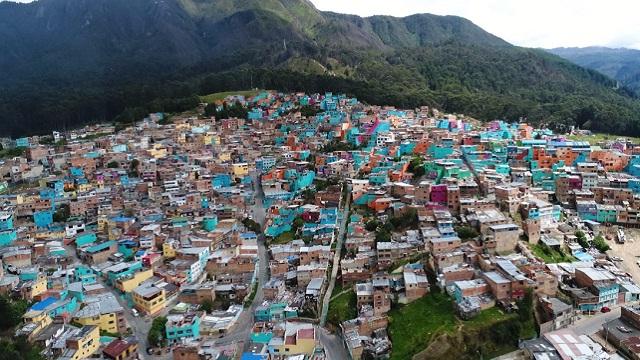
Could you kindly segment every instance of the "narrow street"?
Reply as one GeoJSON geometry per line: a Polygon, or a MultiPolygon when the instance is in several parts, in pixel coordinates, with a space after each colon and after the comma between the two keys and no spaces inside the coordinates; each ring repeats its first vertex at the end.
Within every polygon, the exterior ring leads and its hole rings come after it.
{"type": "Polygon", "coordinates": [[[322,327],[318,327],[318,338],[320,343],[323,347],[325,351],[325,354],[328,360],[337,360],[350,359],[349,355],[343,341],[341,337],[335,334],[330,333],[326,328],[322,327]]]}
{"type": "Polygon", "coordinates": [[[320,326],[322,327],[325,325],[328,312],[329,303],[331,298],[339,268],[344,238],[349,215],[351,197],[348,184],[346,185],[348,190],[346,200],[343,211],[342,218],[337,238],[337,243],[333,261],[332,271],[328,286],[324,297],[320,319],[320,326]]]}
{"type": "MultiPolygon", "coordinates": [[[[215,341],[216,344],[223,345],[241,342],[245,342],[244,351],[248,350],[249,344],[249,337],[253,324],[253,314],[255,309],[262,303],[264,296],[262,287],[268,280],[268,256],[264,241],[264,237],[261,233],[258,237],[258,268],[256,294],[251,305],[247,308],[245,308],[234,326],[225,336],[215,341]]],[[[265,211],[263,205],[264,194],[260,185],[259,176],[256,172],[251,174],[253,180],[255,196],[255,202],[252,208],[253,219],[263,227],[265,220],[265,211]]]]}
{"type": "Polygon", "coordinates": [[[580,317],[573,325],[568,328],[571,329],[580,335],[590,335],[602,329],[602,325],[607,322],[614,319],[620,317],[621,313],[621,306],[616,306],[611,308],[611,311],[607,313],[596,313],[593,315],[579,315],[580,317]]]}
{"type": "MultiPolygon", "coordinates": [[[[129,304],[123,299],[118,291],[105,283],[103,277],[97,277],[97,282],[103,286],[114,295],[120,305],[125,309],[123,313],[126,320],[131,330],[132,334],[138,341],[139,354],[141,359],[145,359],[149,357],[146,352],[146,350],[149,346],[147,338],[147,335],[151,327],[152,318],[141,314],[139,317],[134,317],[131,312],[129,304]]],[[[65,249],[67,253],[75,259],[78,263],[83,263],[78,257],[74,247],[67,245],[65,249]]],[[[171,358],[171,354],[163,354],[160,356],[153,356],[154,359],[167,359],[171,358]]]]}

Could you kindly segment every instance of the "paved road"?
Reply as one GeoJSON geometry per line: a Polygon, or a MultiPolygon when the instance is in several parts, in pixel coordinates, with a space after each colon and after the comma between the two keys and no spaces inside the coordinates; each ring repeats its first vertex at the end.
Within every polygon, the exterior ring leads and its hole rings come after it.
{"type": "MultiPolygon", "coordinates": [[[[340,263],[342,247],[347,223],[349,216],[349,210],[351,198],[350,191],[347,192],[347,197],[343,211],[342,220],[338,234],[336,250],[334,256],[331,276],[323,302],[320,320],[320,326],[325,326],[329,304],[334,287],[340,263]]],[[[349,191],[348,185],[345,185],[348,189],[349,191]]]]}
{"type": "Polygon", "coordinates": [[[332,334],[325,328],[319,327],[318,336],[320,343],[323,347],[325,351],[325,354],[328,360],[342,360],[350,358],[345,346],[342,340],[338,335],[332,334]]]}
{"type": "MultiPolygon", "coordinates": [[[[102,285],[113,294],[119,303],[125,310],[123,313],[126,320],[132,332],[132,335],[139,341],[139,353],[141,359],[146,359],[148,356],[145,351],[149,346],[147,339],[147,335],[151,327],[152,318],[146,316],[134,317],[129,309],[132,309],[129,305],[120,295],[119,291],[107,285],[102,278],[98,276],[97,279],[98,283],[102,285]]],[[[82,263],[78,256],[74,247],[67,245],[65,249],[67,253],[74,258],[77,262],[82,263]]],[[[160,356],[153,356],[154,359],[167,359],[171,358],[171,354],[163,354],[160,356]]],[[[165,309],[170,309],[168,305],[165,309]]]]}
{"type": "MultiPolygon", "coordinates": [[[[216,340],[215,344],[223,345],[241,342],[245,343],[244,351],[247,351],[250,344],[248,340],[253,326],[253,314],[256,307],[260,305],[264,299],[264,295],[262,287],[268,280],[268,258],[266,249],[264,243],[264,237],[260,235],[258,241],[258,261],[257,288],[255,297],[250,307],[246,308],[242,313],[233,328],[222,338],[216,340]]],[[[263,200],[264,196],[257,173],[251,173],[253,179],[255,195],[255,202],[252,208],[253,219],[262,226],[264,226],[265,218],[265,211],[263,205],[263,200]]]]}
{"type": "Polygon", "coordinates": [[[614,319],[620,317],[621,311],[621,307],[615,307],[608,313],[597,313],[594,315],[579,315],[580,319],[576,320],[576,321],[573,325],[568,328],[571,329],[575,332],[580,335],[589,335],[593,334],[602,329],[602,325],[607,322],[614,319]]]}

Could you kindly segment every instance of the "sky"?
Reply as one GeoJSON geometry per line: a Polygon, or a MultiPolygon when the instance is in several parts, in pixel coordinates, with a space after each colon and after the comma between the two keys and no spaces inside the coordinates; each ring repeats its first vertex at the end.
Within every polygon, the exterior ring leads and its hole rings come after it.
{"type": "Polygon", "coordinates": [[[455,15],[465,17],[489,32],[515,45],[541,48],[600,46],[634,48],[640,50],[640,1],[632,0],[452,0],[310,0],[321,10],[365,16],[378,15],[405,16],[417,13],[430,13],[440,15],[455,15]]]}

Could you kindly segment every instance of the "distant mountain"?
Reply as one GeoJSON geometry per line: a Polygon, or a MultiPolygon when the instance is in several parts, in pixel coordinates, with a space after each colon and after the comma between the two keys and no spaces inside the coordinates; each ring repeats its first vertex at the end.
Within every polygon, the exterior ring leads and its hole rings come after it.
{"type": "Polygon", "coordinates": [[[634,91],[636,94],[640,94],[640,50],[620,48],[592,47],[578,48],[559,48],[551,49],[548,51],[584,67],[596,70],[618,81],[623,85],[634,91]]]}
{"type": "Polygon", "coordinates": [[[257,86],[290,90],[323,91],[346,91],[368,102],[410,107],[425,104],[486,119],[501,117],[515,120],[522,117],[560,127],[573,124],[598,130],[609,130],[614,120],[620,131],[640,133],[640,105],[628,94],[616,88],[615,82],[592,70],[587,70],[539,50],[515,47],[461,17],[420,14],[402,18],[383,16],[363,17],[318,11],[308,0],[40,0],[29,4],[0,2],[0,134],[24,134],[68,127],[91,121],[130,121],[149,111],[179,111],[197,102],[196,94],[257,86]]]}

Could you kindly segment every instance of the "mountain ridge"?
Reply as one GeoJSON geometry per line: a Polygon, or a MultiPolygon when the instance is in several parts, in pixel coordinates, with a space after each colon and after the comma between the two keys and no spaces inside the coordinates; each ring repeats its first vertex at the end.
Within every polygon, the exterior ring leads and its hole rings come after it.
{"type": "MultiPolygon", "coordinates": [[[[0,131],[15,134],[50,130],[61,124],[77,124],[89,121],[109,121],[125,111],[127,121],[147,110],[166,111],[176,104],[191,104],[194,96],[210,86],[202,80],[212,74],[254,71],[263,75],[262,83],[279,84],[284,88],[296,89],[296,82],[284,83],[275,77],[296,73],[310,81],[308,88],[325,88],[333,81],[365,100],[400,106],[433,105],[448,111],[466,112],[482,118],[503,117],[515,120],[526,115],[536,121],[565,126],[586,124],[596,130],[615,113],[621,114],[621,129],[637,131],[635,113],[638,106],[629,95],[615,89],[616,83],[594,71],[584,69],[544,52],[514,46],[461,17],[418,14],[400,18],[385,16],[362,17],[319,11],[308,0],[219,0],[40,0],[29,4],[0,3],[0,38],[0,67],[7,69],[0,76],[0,131]],[[40,123],[42,118],[51,119],[45,124],[40,123]]],[[[235,89],[245,84],[243,79],[228,79],[224,82],[235,89]]],[[[335,91],[347,91],[335,86],[335,91]]]]}
{"type": "Polygon", "coordinates": [[[625,48],[613,48],[598,46],[590,47],[567,47],[548,49],[549,52],[562,57],[581,66],[589,68],[600,72],[614,79],[619,81],[621,85],[627,87],[640,96],[640,50],[625,48]]]}

